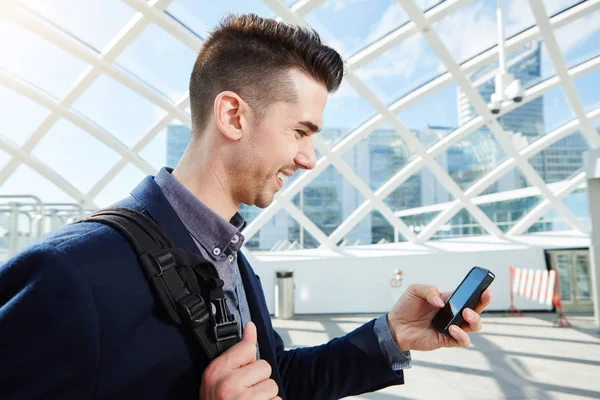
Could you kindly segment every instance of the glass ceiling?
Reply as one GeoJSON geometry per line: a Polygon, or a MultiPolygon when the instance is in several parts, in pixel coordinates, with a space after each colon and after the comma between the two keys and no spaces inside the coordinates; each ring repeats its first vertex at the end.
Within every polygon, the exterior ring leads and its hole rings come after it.
{"type": "Polygon", "coordinates": [[[493,78],[498,69],[496,25],[496,0],[300,0],[242,0],[217,2],[205,0],[10,0],[0,3],[0,195],[32,194],[49,203],[76,203],[90,210],[108,205],[126,196],[144,175],[153,174],[163,165],[174,166],[189,137],[190,120],[187,87],[195,56],[208,32],[227,13],[255,13],[292,23],[302,21],[342,54],[348,72],[339,91],[331,95],[324,116],[324,128],[314,142],[320,160],[315,170],[298,173],[278,195],[277,205],[265,210],[242,206],[242,213],[248,221],[246,246],[252,250],[276,250],[407,241],[417,243],[456,236],[485,235],[500,237],[542,230],[571,229],[588,232],[581,153],[600,144],[600,4],[590,1],[556,0],[535,1],[505,0],[506,66],[526,90],[523,102],[504,107],[498,115],[491,114],[486,107],[494,90],[493,78]]]}

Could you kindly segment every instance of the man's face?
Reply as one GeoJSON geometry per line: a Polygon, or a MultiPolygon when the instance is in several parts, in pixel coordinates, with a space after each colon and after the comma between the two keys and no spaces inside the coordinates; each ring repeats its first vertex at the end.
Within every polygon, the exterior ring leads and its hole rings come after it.
{"type": "Polygon", "coordinates": [[[290,74],[296,91],[296,103],[278,102],[268,107],[262,121],[250,133],[244,154],[239,159],[241,165],[236,166],[236,174],[237,188],[234,196],[241,202],[263,208],[272,203],[274,195],[282,188],[284,182],[299,169],[311,169],[315,167],[316,157],[311,137],[318,132],[322,125],[322,117],[328,94],[325,86],[302,72],[292,70],[290,74]]]}

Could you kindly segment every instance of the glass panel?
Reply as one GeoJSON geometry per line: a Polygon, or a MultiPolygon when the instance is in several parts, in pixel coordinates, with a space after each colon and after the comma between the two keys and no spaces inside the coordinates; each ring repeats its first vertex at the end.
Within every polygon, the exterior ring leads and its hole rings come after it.
{"type": "Polygon", "coordinates": [[[365,122],[375,114],[375,110],[367,103],[365,99],[361,96],[349,85],[344,81],[337,92],[329,95],[323,118],[323,128],[319,136],[322,139],[331,147],[365,122]]]}
{"type": "Polygon", "coordinates": [[[65,51],[25,29],[7,20],[0,20],[0,38],[11,38],[11,40],[0,40],[0,68],[4,68],[13,74],[40,88],[56,98],[62,98],[68,91],[78,76],[84,71],[86,64],[65,51]]]}
{"type": "MultiPolygon", "coordinates": [[[[434,28],[457,61],[461,63],[497,44],[496,25],[496,0],[477,0],[463,7],[434,24],[434,28]]],[[[505,32],[507,38],[516,34],[535,24],[535,20],[528,3],[518,0],[509,0],[504,3],[505,16],[505,32]]]]}
{"type": "Polygon", "coordinates": [[[572,301],[571,290],[571,254],[568,252],[557,252],[552,255],[554,262],[553,268],[557,271],[559,281],[561,300],[572,301]]]}
{"type": "Polygon", "coordinates": [[[167,162],[169,155],[167,143],[169,133],[170,125],[168,127],[162,130],[143,148],[139,151],[138,155],[157,170],[165,166],[169,166],[167,162]]]}
{"type": "Polygon", "coordinates": [[[330,166],[314,179],[299,193],[292,199],[293,203],[327,235],[329,235],[364,201],[364,197],[359,193],[351,183],[340,174],[334,166],[330,166]]]}
{"type": "Polygon", "coordinates": [[[600,106],[600,96],[598,96],[598,89],[600,86],[600,69],[597,69],[578,78],[574,82],[583,106],[586,112],[594,109],[600,106]]]}
{"type": "Polygon", "coordinates": [[[48,19],[77,38],[89,44],[97,49],[102,50],[119,32],[134,14],[133,10],[120,0],[55,0],[51,1],[43,0],[20,0],[25,4],[30,7],[42,16],[48,19]]]}
{"type": "Polygon", "coordinates": [[[106,207],[128,196],[131,191],[135,188],[146,175],[136,167],[129,163],[113,180],[108,183],[108,184],[94,199],[95,204],[99,207],[106,207]]]}
{"type": "Polygon", "coordinates": [[[133,145],[138,138],[149,129],[156,120],[163,117],[166,112],[140,95],[104,74],[98,77],[94,82],[73,105],[73,108],[90,118],[119,140],[129,146],[133,145]]]}
{"type": "Polygon", "coordinates": [[[448,205],[453,199],[451,195],[438,181],[434,174],[425,166],[406,180],[390,193],[383,201],[399,217],[417,234],[448,205]]]}
{"type": "Polygon", "coordinates": [[[585,188],[579,188],[570,194],[562,200],[565,205],[589,230],[590,228],[588,198],[587,189],[585,188]]]}
{"type": "Polygon", "coordinates": [[[305,249],[318,248],[321,244],[305,229],[300,227],[300,224],[296,220],[289,216],[288,223],[288,240],[292,249],[305,249]]]}
{"type": "Polygon", "coordinates": [[[167,134],[166,165],[169,167],[174,168],[180,160],[191,137],[191,131],[187,126],[180,124],[170,124],[167,129],[167,134]]]}
{"type": "Polygon", "coordinates": [[[259,0],[234,0],[222,1],[200,0],[176,0],[167,7],[166,11],[201,37],[205,38],[208,34],[222,19],[226,14],[231,13],[243,14],[248,13],[254,13],[263,17],[274,17],[275,13],[259,0]]]}
{"type": "Polygon", "coordinates": [[[432,240],[447,239],[457,237],[473,236],[488,235],[487,231],[477,222],[466,209],[463,209],[458,213],[430,238],[432,240]]]}
{"type": "MultiPolygon", "coordinates": [[[[267,251],[282,251],[295,250],[318,247],[319,243],[307,232],[299,226],[298,222],[293,219],[286,210],[281,209],[253,236],[245,241],[245,246],[252,250],[267,251]]],[[[239,211],[245,218],[254,219],[262,210],[255,207],[250,208],[246,207],[239,211]]]]}
{"type": "Polygon", "coordinates": [[[120,155],[110,149],[100,141],[66,120],[62,119],[56,123],[33,149],[32,154],[54,170],[84,194],[91,189],[96,182],[106,174],[110,168],[120,160],[120,155]],[[69,151],[64,151],[67,144],[69,151]]]}
{"type": "Polygon", "coordinates": [[[370,188],[374,191],[378,189],[410,160],[414,157],[414,153],[402,139],[399,134],[392,129],[384,127],[376,130],[371,133],[352,148],[344,153],[343,158],[370,188]]]}
{"type": "MultiPolygon", "coordinates": [[[[523,189],[528,187],[529,183],[522,174],[519,168],[516,167],[511,169],[499,179],[482,192],[479,196],[509,191],[514,191],[512,196],[519,197],[526,196],[531,193],[523,191],[516,191],[518,189],[523,189]]],[[[538,190],[534,188],[529,190],[538,190]]]]}
{"type": "Polygon", "coordinates": [[[443,73],[446,69],[421,34],[412,36],[392,49],[387,51],[356,71],[358,76],[363,79],[366,83],[385,104],[389,104],[443,73]]]}
{"type": "Polygon", "coordinates": [[[10,140],[20,146],[23,145],[32,134],[47,117],[49,114],[49,110],[41,106],[37,103],[9,89],[5,85],[0,85],[0,135],[10,140]]]}
{"type": "Polygon", "coordinates": [[[563,231],[569,231],[573,229],[555,209],[551,209],[543,215],[539,220],[528,229],[527,233],[540,232],[563,231]]]}
{"type": "Polygon", "coordinates": [[[197,54],[181,42],[154,24],[150,24],[120,55],[115,62],[147,82],[173,100],[178,98],[188,90],[189,80],[197,54]]]}
{"type": "Polygon", "coordinates": [[[577,300],[587,301],[591,301],[590,294],[591,289],[590,286],[590,277],[589,252],[574,252],[576,275],[577,276],[576,283],[576,296],[577,300]]]}
{"type": "Polygon", "coordinates": [[[551,17],[568,9],[577,4],[583,2],[580,0],[563,0],[559,1],[553,0],[544,0],[544,5],[546,9],[547,15],[551,17]]]}
{"type": "Polygon", "coordinates": [[[555,35],[567,67],[569,68],[600,54],[600,48],[598,45],[598,35],[600,35],[600,9],[584,16],[579,19],[572,22],[555,30],[555,35]]]}
{"type": "Polygon", "coordinates": [[[16,193],[33,195],[38,197],[44,202],[67,202],[72,203],[76,200],[64,192],[56,185],[40,174],[25,164],[21,164],[17,168],[8,178],[0,188],[0,194],[5,195],[12,195],[16,193]]]}
{"type": "Polygon", "coordinates": [[[398,240],[395,240],[394,228],[378,211],[374,210],[369,213],[365,218],[355,226],[352,229],[344,238],[339,245],[346,246],[352,246],[376,244],[387,243],[398,241],[406,241],[401,234],[397,235],[398,240]]]}
{"type": "Polygon", "coordinates": [[[436,157],[436,161],[444,168],[455,182],[464,190],[471,186],[474,182],[490,171],[507,158],[506,154],[498,144],[493,134],[485,127],[476,131],[458,143],[452,146],[442,154],[436,157]]]}
{"type": "Polygon", "coordinates": [[[352,2],[333,0],[328,0],[306,15],[305,19],[311,27],[317,30],[326,43],[335,48],[345,59],[371,43],[379,39],[408,21],[407,16],[397,1],[393,0],[366,1],[352,2]]]}
{"type": "Polygon", "coordinates": [[[583,162],[583,153],[588,150],[588,143],[578,130],[576,132],[562,139],[543,150],[529,159],[529,162],[540,175],[546,183],[551,183],[561,181],[569,178],[576,172],[582,168],[583,162]]]}
{"type": "MultiPolygon", "coordinates": [[[[497,195],[483,196],[477,199],[476,203],[489,218],[505,233],[511,229],[519,220],[538,204],[541,200],[540,196],[536,196],[517,198],[512,198],[508,200],[498,201],[494,201],[497,195]]],[[[502,193],[501,196],[506,198],[506,193],[502,193]]],[[[519,193],[514,194],[519,196],[519,193]]]]}
{"type": "Polygon", "coordinates": [[[396,115],[402,121],[404,125],[423,141],[422,144],[428,147],[452,131],[458,126],[458,116],[456,99],[457,97],[457,85],[453,83],[443,87],[435,92],[425,97],[396,115]],[[419,132],[430,132],[427,134],[422,134],[419,132]]]}

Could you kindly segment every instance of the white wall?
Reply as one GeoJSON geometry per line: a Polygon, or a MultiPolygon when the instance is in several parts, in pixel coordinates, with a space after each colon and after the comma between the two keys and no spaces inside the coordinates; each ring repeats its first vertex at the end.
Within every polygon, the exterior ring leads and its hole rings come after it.
{"type": "MultiPolygon", "coordinates": [[[[543,246],[508,243],[501,245],[460,243],[452,245],[458,251],[442,251],[438,248],[408,247],[399,252],[390,247],[398,244],[378,246],[364,246],[364,253],[345,248],[343,253],[338,252],[300,251],[285,254],[269,253],[257,254],[253,264],[254,269],[261,278],[269,309],[273,312],[273,290],[275,270],[294,270],[295,288],[295,310],[297,314],[342,313],[382,313],[388,310],[407,286],[413,283],[424,283],[436,285],[441,291],[454,290],[471,267],[476,265],[489,269],[497,275],[492,285],[493,301],[487,310],[508,310],[510,305],[509,280],[509,266],[546,270],[543,246]],[[390,282],[394,270],[399,268],[403,271],[404,281],[400,289],[391,288],[390,282]]],[[[517,308],[529,310],[547,310],[551,307],[518,297],[515,302],[517,308]]],[[[583,244],[588,243],[590,239],[584,239],[583,244]]],[[[579,243],[570,247],[581,247],[579,243]]]]}

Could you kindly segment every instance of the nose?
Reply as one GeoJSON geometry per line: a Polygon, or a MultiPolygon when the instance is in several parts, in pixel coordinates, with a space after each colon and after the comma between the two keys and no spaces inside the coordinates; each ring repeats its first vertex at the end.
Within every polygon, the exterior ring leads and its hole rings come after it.
{"type": "Polygon", "coordinates": [[[312,137],[309,137],[300,147],[298,152],[294,160],[296,164],[300,168],[310,170],[314,168],[316,164],[316,156],[312,140],[312,137]]]}

